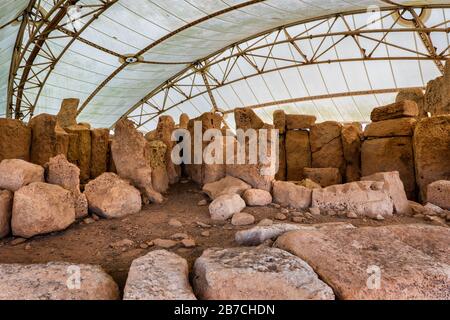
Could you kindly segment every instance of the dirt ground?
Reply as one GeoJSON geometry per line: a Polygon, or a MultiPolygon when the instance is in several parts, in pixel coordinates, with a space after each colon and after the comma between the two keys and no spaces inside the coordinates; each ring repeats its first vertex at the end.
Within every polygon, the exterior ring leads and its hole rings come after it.
{"type": "MultiPolygon", "coordinates": [[[[158,248],[154,247],[142,249],[141,245],[158,238],[167,239],[177,233],[186,233],[196,241],[197,246],[191,249],[185,248],[180,244],[170,250],[186,258],[191,266],[196,258],[200,256],[205,249],[211,247],[232,247],[237,245],[234,241],[235,232],[249,227],[233,227],[230,222],[218,223],[210,220],[207,206],[198,206],[199,201],[207,198],[196,184],[189,183],[173,186],[167,196],[168,200],[162,205],[151,204],[145,207],[140,213],[117,220],[101,220],[91,224],[78,222],[62,232],[36,237],[18,245],[11,245],[12,238],[0,240],[0,263],[46,263],[52,261],[63,261],[75,263],[96,264],[100,265],[114,278],[122,289],[125,283],[132,260],[158,248]],[[134,244],[126,248],[118,248],[110,245],[125,239],[133,240],[134,244]],[[183,223],[183,227],[178,228],[170,226],[168,222],[172,217],[183,223]],[[210,228],[200,227],[197,222],[209,224],[210,228]],[[207,229],[211,235],[207,237],[201,235],[207,229]]],[[[425,223],[425,221],[408,217],[396,217],[381,221],[377,221],[369,219],[350,219],[334,217],[316,216],[303,222],[305,224],[310,224],[339,221],[352,223],[356,226],[378,226],[392,224],[425,223]]],[[[254,215],[257,222],[265,218],[273,219],[280,210],[272,207],[248,208],[244,211],[254,215]]]]}

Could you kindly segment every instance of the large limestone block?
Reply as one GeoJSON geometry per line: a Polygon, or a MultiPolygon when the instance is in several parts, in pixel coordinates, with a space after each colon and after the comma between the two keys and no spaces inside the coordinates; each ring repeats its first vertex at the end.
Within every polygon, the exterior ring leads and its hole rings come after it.
{"type": "Polygon", "coordinates": [[[175,145],[175,141],[172,141],[172,134],[175,129],[175,122],[171,116],[160,116],[159,119],[156,131],[156,138],[161,141],[165,143],[167,147],[165,159],[167,172],[169,179],[170,184],[174,184],[178,182],[180,178],[181,174],[181,170],[179,166],[175,165],[172,160],[172,151],[175,145]]]}
{"type": "Polygon", "coordinates": [[[248,206],[266,206],[272,203],[272,196],[268,191],[256,189],[249,189],[244,192],[243,197],[244,200],[248,206]]]}
{"type": "Polygon", "coordinates": [[[169,188],[169,178],[166,167],[166,155],[167,147],[165,143],[159,140],[153,140],[146,145],[149,149],[150,164],[152,169],[152,183],[153,187],[157,192],[161,193],[165,193],[169,188]]]}
{"type": "Polygon", "coordinates": [[[425,95],[425,111],[429,113],[434,116],[437,115],[450,114],[450,63],[446,62],[445,70],[444,75],[433,80],[428,83],[425,95]]]}
{"type": "Polygon", "coordinates": [[[436,181],[432,183],[427,186],[427,202],[431,203],[440,207],[447,210],[450,210],[450,181],[446,180],[439,180],[441,181],[436,181]]]}
{"type": "Polygon", "coordinates": [[[413,136],[415,126],[418,121],[414,118],[400,118],[394,119],[370,123],[366,128],[363,135],[367,138],[394,137],[397,136],[413,136]]]}
{"type": "Polygon", "coordinates": [[[394,171],[392,172],[386,172],[378,173],[368,176],[361,178],[362,181],[380,181],[384,183],[384,188],[392,199],[395,211],[400,214],[409,215],[411,214],[411,210],[404,187],[403,183],[400,178],[399,171],[394,171]]]}
{"type": "Polygon", "coordinates": [[[187,129],[188,127],[189,121],[190,119],[188,114],[184,113],[180,115],[179,120],[179,128],[182,129],[187,129]]]}
{"type": "Polygon", "coordinates": [[[426,199],[426,187],[432,182],[440,180],[450,180],[450,115],[427,118],[423,119],[417,124],[414,137],[414,154],[417,183],[420,189],[421,195],[421,199],[426,199]]]}
{"type": "Polygon", "coordinates": [[[311,206],[311,202],[312,190],[295,184],[290,182],[274,181],[273,186],[273,200],[274,202],[283,206],[290,207],[297,209],[305,209],[311,206]]]}
{"type": "Polygon", "coordinates": [[[210,204],[209,209],[210,214],[212,220],[224,221],[232,217],[234,214],[239,213],[246,207],[245,201],[237,194],[226,194],[218,197],[210,204]]]}
{"type": "Polygon", "coordinates": [[[64,99],[62,102],[59,113],[57,115],[57,121],[58,125],[62,128],[64,128],[77,125],[77,121],[76,120],[77,116],[77,112],[79,103],[79,99],[69,98],[71,99],[64,99]]]}
{"type": "Polygon", "coordinates": [[[332,185],[341,184],[342,182],[342,178],[338,168],[304,168],[304,177],[313,181],[319,184],[323,187],[327,187],[332,185]]]}
{"type": "Polygon", "coordinates": [[[309,265],[302,260],[285,251],[274,248],[239,248],[223,249],[216,248],[206,250],[201,257],[196,260],[194,267],[194,289],[198,297],[205,300],[330,300],[334,299],[333,291],[323,282],[317,276],[309,265]]]}
{"type": "Polygon", "coordinates": [[[11,191],[5,190],[0,190],[0,239],[7,236],[10,232],[10,225],[12,213],[13,194],[11,191]]]}
{"type": "Polygon", "coordinates": [[[286,136],[286,151],[287,173],[287,181],[299,181],[304,179],[303,168],[311,166],[311,152],[309,135],[309,131],[297,130],[296,131],[288,130],[286,136]]]}
{"type": "Polygon", "coordinates": [[[346,170],[346,166],[341,136],[342,126],[339,122],[329,121],[323,123],[317,124],[312,127],[310,133],[310,140],[312,155],[312,167],[317,168],[338,168],[342,176],[345,176],[346,170]]]}
{"type": "Polygon", "coordinates": [[[0,119],[0,162],[5,159],[19,159],[29,161],[30,159],[31,135],[31,129],[21,122],[23,121],[11,119],[0,119]]]}
{"type": "Polygon", "coordinates": [[[108,171],[109,157],[109,129],[91,129],[91,150],[90,173],[90,178],[93,179],[108,171]]]}
{"type": "Polygon", "coordinates": [[[70,226],[75,220],[75,206],[73,197],[70,191],[66,190],[59,186],[38,182],[36,182],[22,188],[14,193],[14,199],[11,226],[13,235],[25,238],[30,238],[36,235],[59,231],[63,230],[70,226]]]}
{"type": "Polygon", "coordinates": [[[124,300],[197,300],[189,283],[189,270],[187,261],[176,254],[165,250],[150,251],[150,253],[133,261],[130,268],[124,291],[124,300]]]}
{"type": "MultiPolygon", "coordinates": [[[[296,231],[285,234],[279,237],[275,245],[279,248],[289,251],[307,262],[324,281],[333,288],[338,299],[349,300],[384,300],[439,299],[448,300],[450,296],[450,280],[448,276],[449,265],[442,263],[431,255],[432,251],[428,250],[427,254],[417,249],[405,242],[387,227],[364,227],[346,230],[306,231],[296,231]]],[[[402,225],[402,233],[409,233],[414,234],[415,225],[402,225]]],[[[419,232],[415,241],[421,241],[425,233],[419,232]]],[[[446,247],[450,246],[448,235],[446,240],[446,247]]]]}
{"type": "Polygon", "coordinates": [[[284,181],[287,179],[287,163],[286,142],[286,136],[284,135],[280,135],[279,138],[279,145],[278,166],[278,171],[275,176],[276,181],[277,180],[284,181]]]}
{"type": "Polygon", "coordinates": [[[105,173],[96,179],[88,183],[85,187],[85,194],[87,198],[89,206],[89,210],[106,218],[118,218],[140,212],[142,205],[141,196],[138,190],[131,185],[127,181],[123,180],[114,173],[105,173]]]}
{"type": "Polygon", "coordinates": [[[385,172],[398,171],[404,185],[407,195],[409,199],[414,199],[416,191],[415,175],[414,170],[414,157],[412,143],[412,138],[408,137],[395,137],[391,138],[384,138],[364,141],[362,148],[361,158],[362,160],[362,176],[368,176],[380,172],[385,172]]]}
{"type": "Polygon", "coordinates": [[[58,156],[51,158],[49,162],[46,166],[47,167],[46,180],[48,183],[58,185],[71,192],[75,203],[76,218],[82,218],[88,215],[88,205],[86,197],[80,192],[80,169],[75,165],[69,162],[64,155],[58,155],[58,156]]]}
{"type": "Polygon", "coordinates": [[[376,108],[372,111],[371,116],[371,120],[374,122],[392,119],[407,117],[417,117],[419,114],[419,110],[416,102],[409,100],[406,100],[398,102],[381,107],[376,108]]]}
{"type": "Polygon", "coordinates": [[[206,184],[204,185],[202,190],[213,200],[223,195],[228,194],[237,194],[241,196],[245,191],[251,189],[250,185],[239,179],[231,176],[226,176],[226,177],[215,182],[206,184]]]}
{"type": "Polygon", "coordinates": [[[341,132],[341,137],[344,157],[346,162],[346,168],[345,177],[347,182],[359,181],[361,174],[361,157],[362,133],[361,126],[358,122],[358,124],[352,124],[344,125],[341,132]]]}
{"type": "Polygon", "coordinates": [[[249,108],[238,108],[234,110],[234,114],[235,118],[236,128],[244,130],[253,129],[257,130],[262,128],[264,126],[264,122],[260,119],[253,109],[249,108]]]}
{"type": "Polygon", "coordinates": [[[146,140],[141,133],[137,131],[133,123],[129,120],[123,119],[116,124],[114,137],[111,148],[114,161],[118,174],[122,178],[129,180],[142,192],[146,201],[149,200],[156,203],[162,203],[163,199],[162,195],[154,190],[152,183],[152,171],[150,163],[150,158],[146,140]]]}
{"type": "Polygon", "coordinates": [[[44,182],[44,168],[38,165],[33,164],[22,160],[14,159],[3,160],[0,164],[0,189],[4,189],[9,190],[14,192],[27,185],[34,182],[44,182]]]}
{"type": "Polygon", "coordinates": [[[286,122],[287,130],[308,129],[315,125],[316,119],[316,117],[311,115],[290,114],[286,114],[286,122]]]}
{"type": "Polygon", "coordinates": [[[100,266],[90,265],[79,265],[62,262],[53,262],[46,264],[34,264],[30,265],[14,264],[0,264],[0,300],[119,300],[119,290],[117,285],[114,281],[100,266]]]}
{"type": "Polygon", "coordinates": [[[422,117],[426,116],[425,105],[425,96],[423,90],[419,88],[411,89],[401,89],[398,94],[396,98],[396,102],[400,102],[406,100],[410,100],[416,102],[418,106],[419,110],[419,116],[422,117]]]}
{"type": "Polygon", "coordinates": [[[379,215],[384,216],[392,216],[394,210],[392,200],[387,192],[385,191],[383,182],[365,181],[348,183],[343,185],[336,185],[321,189],[316,189],[312,190],[312,207],[318,208],[323,212],[332,212],[336,213],[343,212],[353,212],[359,216],[375,218],[379,215]]]}
{"type": "Polygon", "coordinates": [[[286,128],[286,115],[284,111],[285,110],[277,110],[273,112],[273,121],[274,127],[277,131],[278,129],[280,135],[285,134],[286,128]]]}
{"type": "Polygon", "coordinates": [[[31,150],[30,155],[31,162],[43,166],[48,162],[50,158],[60,154],[67,155],[69,146],[69,135],[57,125],[56,117],[48,114],[40,114],[40,115],[33,117],[29,123],[29,126],[32,131],[31,150]]]}
{"type": "Polygon", "coordinates": [[[79,125],[76,125],[65,128],[71,137],[69,145],[69,152],[67,158],[68,160],[76,165],[80,168],[80,179],[83,183],[90,179],[91,150],[91,130],[83,126],[79,125]]]}

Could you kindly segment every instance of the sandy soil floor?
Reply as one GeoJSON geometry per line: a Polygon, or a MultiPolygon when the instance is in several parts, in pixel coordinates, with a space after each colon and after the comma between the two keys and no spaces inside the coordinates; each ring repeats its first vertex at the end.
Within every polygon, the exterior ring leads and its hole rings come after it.
{"type": "MultiPolygon", "coordinates": [[[[191,266],[196,258],[200,256],[205,249],[211,247],[232,247],[238,245],[233,241],[236,231],[249,228],[232,226],[230,222],[218,223],[210,220],[207,206],[198,206],[199,201],[207,198],[196,184],[189,183],[173,186],[167,196],[168,200],[162,205],[148,205],[140,213],[117,220],[101,220],[91,224],[78,222],[65,231],[43,236],[36,237],[18,245],[11,244],[12,238],[0,240],[0,263],[46,263],[52,261],[64,261],[76,263],[97,264],[102,266],[117,282],[123,289],[131,262],[136,258],[158,248],[155,247],[141,248],[144,244],[157,238],[168,239],[176,233],[186,233],[195,239],[197,246],[191,249],[185,248],[180,244],[170,250],[186,258],[191,266]],[[132,240],[134,244],[126,248],[110,246],[124,239],[132,240]],[[183,223],[183,227],[178,228],[170,226],[168,222],[172,217],[183,223]],[[210,228],[200,227],[197,222],[209,224],[210,228]],[[207,237],[201,235],[207,229],[211,235],[207,237]]],[[[329,222],[348,222],[358,226],[378,226],[392,224],[425,223],[422,219],[416,219],[408,217],[396,217],[381,221],[377,221],[369,219],[350,219],[334,217],[316,216],[310,219],[305,219],[303,224],[311,224],[329,222]]],[[[246,208],[245,211],[254,215],[257,222],[265,218],[273,219],[280,210],[272,207],[262,207],[260,208],[246,208]]],[[[292,223],[289,218],[286,222],[292,223]]]]}

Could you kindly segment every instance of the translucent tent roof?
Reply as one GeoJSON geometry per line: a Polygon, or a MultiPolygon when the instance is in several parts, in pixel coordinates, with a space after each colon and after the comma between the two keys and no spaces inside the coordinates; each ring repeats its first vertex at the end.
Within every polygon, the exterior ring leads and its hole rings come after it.
{"type": "MultiPolygon", "coordinates": [[[[121,117],[126,115],[135,120],[143,130],[151,130],[156,124],[156,114],[165,113],[178,117],[183,112],[193,117],[216,108],[228,114],[236,107],[252,106],[265,121],[270,122],[273,110],[284,107],[288,112],[314,114],[319,120],[367,121],[372,108],[392,101],[398,88],[421,87],[441,74],[438,64],[430,58],[431,54],[415,25],[401,22],[391,9],[404,5],[425,6],[427,11],[421,29],[437,28],[442,32],[429,32],[429,39],[435,48],[434,58],[448,58],[450,38],[442,29],[449,28],[450,7],[448,1],[412,1],[350,0],[157,0],[83,0],[77,2],[77,18],[64,17],[62,27],[53,29],[42,50],[56,61],[51,69],[45,70],[45,55],[41,53],[33,62],[32,76],[26,89],[26,98],[33,106],[33,114],[58,112],[62,98],[79,98],[81,102],[79,122],[89,122],[95,127],[110,127],[121,117]],[[342,37],[343,32],[365,29],[374,13],[383,17],[373,31],[357,37],[342,37]],[[301,59],[299,51],[309,58],[320,55],[315,61],[299,64],[293,62],[301,59]],[[191,71],[198,65],[208,65],[203,70],[211,82],[207,85],[199,70],[191,71]],[[236,48],[251,48],[256,42],[258,49],[249,50],[247,55],[236,55],[236,48]],[[283,25],[290,36],[301,35],[298,40],[290,42],[285,32],[278,32],[283,25]],[[373,51],[372,59],[360,59],[362,50],[373,51]],[[387,32],[397,21],[398,32],[387,32]],[[342,13],[347,18],[334,21],[337,13],[342,13]],[[228,72],[226,81],[214,81],[223,77],[228,72]],[[91,11],[106,6],[103,11],[91,11]],[[170,90],[163,87],[170,83],[170,90]]],[[[13,51],[21,23],[14,20],[31,2],[23,0],[0,0],[0,116],[6,116],[8,105],[8,83],[13,51]]],[[[42,16],[69,1],[36,0],[42,16]]],[[[227,116],[228,125],[233,126],[233,118],[227,116]]],[[[23,42],[28,40],[25,34],[23,42]]]]}

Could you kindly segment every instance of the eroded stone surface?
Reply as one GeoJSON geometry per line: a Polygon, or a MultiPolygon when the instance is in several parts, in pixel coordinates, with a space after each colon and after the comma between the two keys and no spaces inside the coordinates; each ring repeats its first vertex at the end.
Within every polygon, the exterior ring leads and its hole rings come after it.
{"type": "Polygon", "coordinates": [[[316,121],[316,117],[311,115],[290,114],[286,114],[286,125],[288,130],[304,129],[308,129],[312,127],[315,123],[316,121]]]}
{"type": "Polygon", "coordinates": [[[0,162],[5,159],[19,159],[29,161],[30,159],[31,135],[31,129],[25,125],[22,121],[13,119],[0,119],[0,162]]]}
{"type": "Polygon", "coordinates": [[[287,177],[287,181],[298,181],[304,179],[303,168],[311,166],[311,152],[309,135],[309,131],[299,130],[294,131],[290,130],[286,134],[286,143],[285,141],[286,149],[287,177]]]}
{"type": "Polygon", "coordinates": [[[179,256],[166,250],[159,250],[151,252],[144,256],[134,260],[130,268],[124,292],[124,300],[196,300],[189,282],[189,271],[187,261],[179,256]]]}
{"type": "Polygon", "coordinates": [[[109,158],[109,129],[92,129],[91,132],[91,153],[90,172],[90,176],[92,180],[96,178],[108,170],[109,158]]]}
{"type": "Polygon", "coordinates": [[[4,189],[9,190],[14,192],[27,185],[34,182],[44,182],[44,168],[38,165],[33,164],[22,160],[14,159],[5,159],[0,164],[0,189],[4,189]]]}
{"type": "Polygon", "coordinates": [[[249,108],[238,108],[234,110],[234,111],[236,126],[237,129],[247,130],[250,129],[256,129],[256,130],[260,129],[264,126],[264,122],[257,116],[253,109],[249,108]]]}
{"type": "Polygon", "coordinates": [[[226,177],[215,182],[206,184],[204,185],[202,190],[213,200],[223,195],[228,194],[236,194],[241,195],[247,190],[251,189],[250,185],[239,179],[231,176],[226,176],[226,177]]]}
{"type": "Polygon", "coordinates": [[[392,119],[407,117],[417,117],[419,114],[419,110],[417,105],[414,101],[408,100],[402,100],[404,101],[397,102],[381,107],[376,108],[372,111],[371,116],[371,120],[374,122],[392,119]]]}
{"type": "Polygon", "coordinates": [[[77,121],[76,121],[79,102],[80,102],[79,99],[71,98],[67,99],[64,99],[61,104],[60,110],[57,115],[57,121],[58,125],[62,128],[64,128],[77,125],[77,121]]]}
{"type": "Polygon", "coordinates": [[[11,191],[5,190],[0,190],[0,239],[7,236],[10,232],[10,225],[12,213],[13,194],[11,191]]]}
{"type": "Polygon", "coordinates": [[[346,168],[345,177],[347,182],[351,182],[358,181],[361,176],[361,157],[362,133],[361,124],[360,123],[356,124],[352,124],[344,125],[341,132],[341,137],[344,157],[346,162],[346,168]]]}
{"type": "Polygon", "coordinates": [[[210,204],[209,209],[210,215],[213,220],[226,220],[230,218],[235,214],[241,212],[246,206],[245,201],[237,194],[226,194],[218,197],[210,204]]]}
{"type": "Polygon", "coordinates": [[[450,210],[450,180],[440,180],[432,183],[428,185],[427,190],[427,202],[431,203],[447,210],[450,210]]]}
{"type": "Polygon", "coordinates": [[[244,192],[243,197],[244,200],[248,206],[266,206],[272,203],[272,198],[271,194],[267,191],[258,189],[249,189],[244,192]]]}
{"type": "Polygon", "coordinates": [[[69,149],[67,157],[68,160],[76,165],[80,168],[80,180],[84,182],[88,181],[90,178],[91,150],[91,133],[90,129],[82,125],[74,125],[63,129],[68,132],[70,137],[69,149]]]}
{"type": "Polygon", "coordinates": [[[405,136],[413,136],[415,127],[417,120],[414,118],[401,118],[397,119],[394,119],[376,122],[371,123],[365,128],[364,135],[365,137],[376,138],[384,137],[405,136]]]}
{"type": "Polygon", "coordinates": [[[303,170],[305,178],[309,179],[319,184],[323,187],[327,187],[332,185],[341,184],[342,182],[342,178],[338,168],[305,168],[303,170]]]}
{"type": "Polygon", "coordinates": [[[311,204],[311,200],[312,190],[295,184],[290,182],[275,181],[273,184],[273,198],[274,202],[283,206],[290,207],[297,209],[304,209],[308,208],[311,204]]]}
{"type": "Polygon", "coordinates": [[[200,258],[196,260],[194,267],[194,285],[195,291],[200,299],[211,300],[328,300],[334,299],[333,291],[319,279],[310,266],[300,259],[284,251],[273,248],[243,248],[221,249],[207,249],[200,258]]]}

